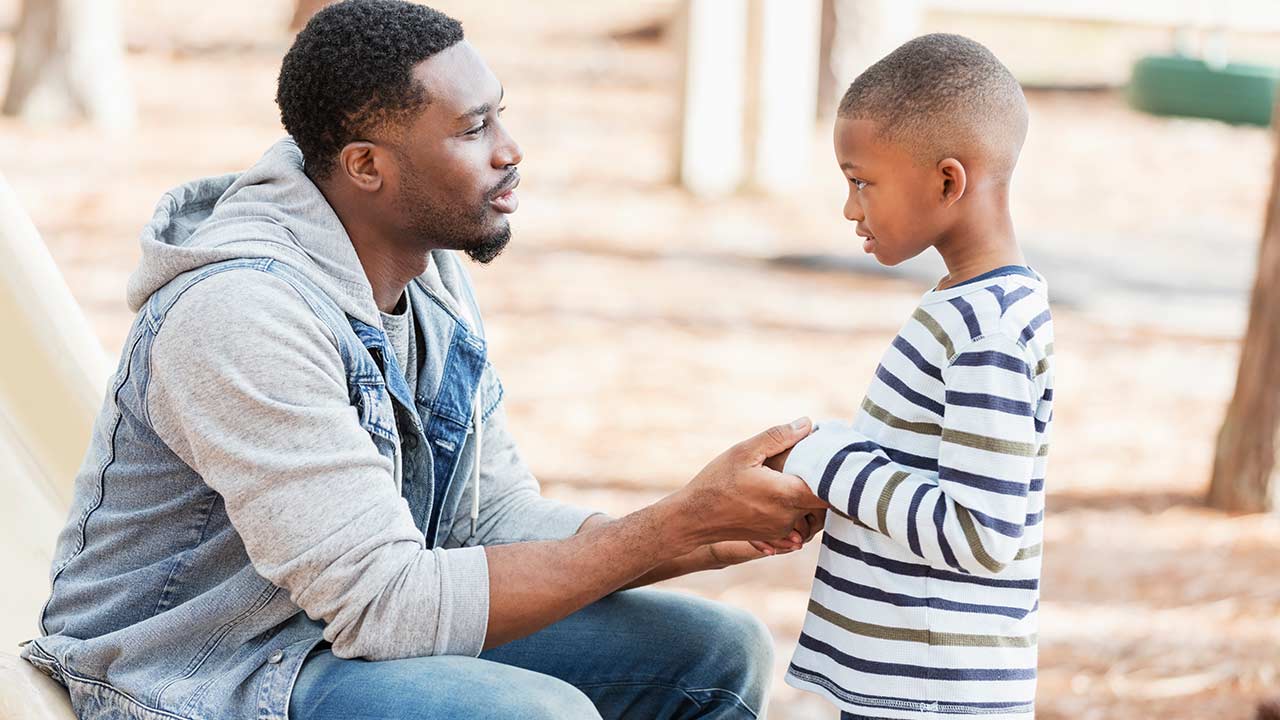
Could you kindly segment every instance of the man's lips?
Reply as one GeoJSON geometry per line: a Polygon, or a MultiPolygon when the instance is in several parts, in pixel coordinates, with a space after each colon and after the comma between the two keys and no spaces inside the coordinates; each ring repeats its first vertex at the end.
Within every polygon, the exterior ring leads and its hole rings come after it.
{"type": "Polygon", "coordinates": [[[517,209],[519,203],[518,198],[514,191],[520,182],[520,176],[516,173],[505,185],[499,188],[496,195],[490,199],[489,203],[496,210],[507,215],[513,212],[517,209]]]}

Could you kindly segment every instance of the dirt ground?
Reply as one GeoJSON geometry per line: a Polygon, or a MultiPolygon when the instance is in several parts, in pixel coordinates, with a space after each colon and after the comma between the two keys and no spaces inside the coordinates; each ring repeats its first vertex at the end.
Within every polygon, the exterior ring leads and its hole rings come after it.
{"type": "MultiPolygon", "coordinates": [[[[925,259],[902,272],[881,273],[863,260],[839,214],[841,186],[822,131],[815,133],[813,182],[782,198],[747,194],[713,202],[691,199],[672,184],[679,67],[665,41],[618,40],[615,33],[669,13],[672,3],[438,3],[458,16],[507,88],[508,124],[526,152],[515,242],[497,263],[474,271],[515,431],[549,495],[622,514],[673,490],[728,444],[795,415],[848,416],[854,411],[879,356],[936,270],[925,259]]],[[[1266,130],[1137,116],[1113,93],[1031,93],[1032,129],[1015,188],[1015,215],[1031,261],[1048,277],[1055,296],[1058,402],[1049,475],[1038,716],[1051,720],[1168,718],[1246,720],[1258,699],[1280,692],[1280,519],[1225,515],[1202,508],[1217,427],[1232,389],[1272,152],[1266,130]]],[[[83,127],[33,128],[0,118],[0,171],[14,185],[110,354],[117,353],[131,318],[123,302],[123,283],[138,258],[136,235],[162,191],[195,177],[246,168],[281,132],[272,99],[289,9],[283,0],[190,4],[127,0],[128,64],[139,105],[139,128],[113,137],[83,127]]],[[[668,585],[750,609],[768,622],[779,648],[770,718],[793,720],[837,717],[826,704],[782,685],[781,677],[800,627],[817,552],[804,552],[672,582],[668,585]]],[[[0,0],[0,28],[17,15],[15,0],[0,0]]],[[[13,38],[0,33],[0,72],[6,70],[13,38]]]]}

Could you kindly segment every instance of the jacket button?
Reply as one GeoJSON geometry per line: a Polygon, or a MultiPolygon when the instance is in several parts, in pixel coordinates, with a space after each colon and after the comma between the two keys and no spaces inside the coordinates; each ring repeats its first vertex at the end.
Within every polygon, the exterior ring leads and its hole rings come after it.
{"type": "Polygon", "coordinates": [[[284,656],[284,652],[281,650],[277,650],[268,657],[267,661],[272,664],[278,664],[283,660],[284,656]]]}

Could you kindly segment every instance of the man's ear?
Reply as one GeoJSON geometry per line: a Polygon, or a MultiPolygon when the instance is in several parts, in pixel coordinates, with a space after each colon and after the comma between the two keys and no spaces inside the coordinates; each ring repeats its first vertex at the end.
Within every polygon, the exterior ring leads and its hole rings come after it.
{"type": "Polygon", "coordinates": [[[381,148],[370,142],[364,141],[355,141],[344,146],[339,155],[338,172],[342,175],[358,189],[367,192],[375,192],[381,189],[384,181],[385,159],[381,148]]]}
{"type": "Polygon", "coordinates": [[[962,163],[955,158],[949,157],[939,162],[937,166],[937,171],[942,181],[940,199],[944,208],[949,208],[963,196],[967,187],[967,173],[962,163]]]}

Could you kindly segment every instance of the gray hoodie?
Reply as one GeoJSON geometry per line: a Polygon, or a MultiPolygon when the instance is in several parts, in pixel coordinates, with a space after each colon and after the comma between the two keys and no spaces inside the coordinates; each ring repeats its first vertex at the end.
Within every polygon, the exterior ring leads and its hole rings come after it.
{"type": "Polygon", "coordinates": [[[453,252],[432,252],[433,274],[409,286],[424,350],[411,409],[391,404],[397,385],[364,347],[381,334],[380,315],[356,254],[336,214],[303,172],[298,146],[285,138],[246,173],[196,181],[166,194],[142,236],[143,259],[128,284],[129,305],[138,312],[77,482],[75,499],[54,558],[52,595],[41,617],[44,636],[27,647],[23,656],[66,684],[86,715],[122,694],[149,711],[246,717],[267,707],[286,709],[291,682],[306,652],[323,637],[338,656],[383,659],[439,654],[477,655],[483,646],[489,609],[485,545],[571,536],[591,512],[544,498],[507,431],[498,378],[485,357],[480,314],[465,272],[453,252]],[[462,355],[472,357],[476,371],[460,400],[448,378],[462,355]],[[440,526],[425,531],[432,510],[440,526]],[[395,481],[402,463],[403,493],[395,481]]]}

